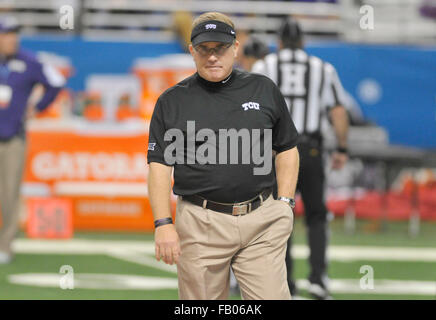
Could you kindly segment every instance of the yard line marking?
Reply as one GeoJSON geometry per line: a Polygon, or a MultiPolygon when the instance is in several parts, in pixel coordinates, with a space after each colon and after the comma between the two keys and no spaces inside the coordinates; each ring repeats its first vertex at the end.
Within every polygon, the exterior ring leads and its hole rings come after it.
{"type": "MultiPolygon", "coordinates": [[[[173,278],[153,277],[136,275],[114,274],[74,274],[74,289],[121,290],[151,290],[174,289],[178,289],[178,284],[177,279],[173,278]]],[[[13,274],[8,276],[8,282],[15,284],[42,287],[47,287],[60,288],[60,282],[62,278],[62,275],[54,273],[26,273],[22,274],[13,274]]]]}
{"type": "MultiPolygon", "coordinates": [[[[110,254],[111,250],[127,251],[129,252],[133,251],[139,254],[154,255],[154,242],[150,241],[99,240],[76,239],[68,240],[44,240],[22,239],[16,239],[13,243],[13,250],[18,253],[47,254],[110,254]]],[[[328,251],[329,260],[343,261],[369,260],[374,261],[407,261],[436,262],[436,248],[389,247],[363,246],[329,246],[328,251]]],[[[305,245],[294,245],[292,248],[292,253],[295,258],[306,259],[309,254],[309,248],[305,245]]]]}
{"type": "Polygon", "coordinates": [[[127,251],[123,251],[116,249],[112,249],[107,252],[109,256],[120,259],[126,261],[136,263],[142,265],[159,269],[165,271],[177,274],[177,269],[176,265],[168,265],[158,261],[154,258],[148,256],[143,253],[131,251],[131,250],[127,251]]]}
{"type": "MultiPolygon", "coordinates": [[[[403,280],[396,280],[374,279],[374,289],[362,289],[360,286],[360,279],[329,279],[329,290],[333,293],[377,294],[409,295],[425,295],[427,296],[432,295],[436,296],[436,281],[425,281],[403,280]]],[[[304,279],[296,280],[298,288],[307,289],[309,288],[309,282],[304,279]]]]}
{"type": "MultiPolygon", "coordinates": [[[[74,289],[119,290],[142,290],[177,289],[178,286],[176,278],[150,277],[138,275],[115,274],[74,274],[74,289]]],[[[386,280],[382,279],[374,281],[374,289],[364,289],[360,288],[359,283],[360,279],[332,279],[329,281],[331,293],[366,294],[418,295],[427,296],[436,295],[436,282],[424,281],[386,280]]],[[[59,288],[62,275],[54,273],[26,273],[24,274],[15,274],[9,275],[7,279],[10,283],[22,285],[42,287],[55,287],[59,288]]],[[[302,289],[308,289],[309,285],[308,281],[300,278],[297,282],[297,286],[302,289]]],[[[306,299],[296,295],[295,299],[306,299]]]]}

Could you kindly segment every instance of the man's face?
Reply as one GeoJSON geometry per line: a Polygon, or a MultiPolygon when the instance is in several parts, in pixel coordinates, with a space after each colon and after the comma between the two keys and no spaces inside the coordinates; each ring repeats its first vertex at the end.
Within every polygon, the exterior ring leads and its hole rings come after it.
{"type": "Polygon", "coordinates": [[[5,33],[0,33],[0,54],[7,56],[8,56],[12,55],[16,53],[18,49],[18,36],[16,32],[9,32],[5,33]]]}
{"type": "Polygon", "coordinates": [[[239,45],[239,41],[236,41],[232,44],[217,42],[205,42],[198,45],[194,48],[191,43],[189,47],[190,52],[193,57],[198,72],[201,77],[209,81],[216,82],[223,80],[231,73],[235,59],[236,58],[239,45]]]}

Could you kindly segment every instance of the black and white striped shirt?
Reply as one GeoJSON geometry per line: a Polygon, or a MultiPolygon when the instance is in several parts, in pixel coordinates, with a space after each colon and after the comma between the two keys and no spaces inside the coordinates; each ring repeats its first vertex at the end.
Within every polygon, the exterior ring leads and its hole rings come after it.
{"type": "Polygon", "coordinates": [[[295,125],[300,134],[307,134],[320,133],[323,126],[327,123],[326,118],[327,113],[330,108],[340,105],[344,105],[344,90],[334,67],[329,63],[323,61],[319,58],[314,56],[310,56],[304,51],[300,49],[295,50],[287,49],[281,49],[279,54],[273,53],[269,54],[262,60],[257,61],[253,66],[252,72],[264,74],[273,80],[280,89],[285,99],[295,125]]]}

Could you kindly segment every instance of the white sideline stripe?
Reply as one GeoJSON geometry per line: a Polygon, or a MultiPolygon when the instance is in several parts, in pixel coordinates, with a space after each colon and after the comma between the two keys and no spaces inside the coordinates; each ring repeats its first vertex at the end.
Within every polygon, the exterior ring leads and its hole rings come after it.
{"type": "Polygon", "coordinates": [[[132,250],[148,254],[154,254],[154,243],[149,241],[126,241],[104,240],[87,240],[83,239],[63,240],[44,240],[22,239],[17,239],[12,243],[13,250],[18,253],[43,254],[109,254],[113,249],[129,251],[132,250]]]}
{"type": "Polygon", "coordinates": [[[368,260],[376,260],[383,261],[387,260],[394,261],[417,261],[436,262],[436,248],[415,248],[393,247],[365,247],[341,246],[332,248],[332,259],[340,261],[349,261],[365,259],[368,260]]]}
{"type": "MultiPolygon", "coordinates": [[[[15,252],[20,253],[70,254],[110,254],[111,249],[122,251],[133,251],[144,254],[154,255],[154,242],[150,241],[99,240],[76,239],[68,240],[46,240],[16,239],[13,243],[13,248],[15,252]]],[[[436,262],[436,248],[377,247],[363,246],[330,246],[328,252],[329,260],[343,261],[369,260],[374,261],[411,261],[436,262]]],[[[292,253],[295,258],[303,259],[308,258],[309,250],[306,245],[294,245],[292,248],[292,253]]]]}
{"type": "MultiPolygon", "coordinates": [[[[333,293],[345,293],[368,294],[384,294],[407,295],[434,295],[436,298],[436,281],[425,281],[403,280],[394,280],[374,279],[374,289],[364,289],[360,287],[360,279],[329,279],[329,290],[333,293]]],[[[297,288],[308,289],[309,287],[309,281],[302,279],[297,281],[297,288]]]]}
{"type": "MultiPolygon", "coordinates": [[[[436,262],[436,248],[421,248],[399,247],[381,247],[359,246],[329,246],[327,254],[329,260],[342,261],[356,261],[360,260],[383,261],[413,261],[432,262],[436,262]]],[[[304,259],[309,256],[309,248],[304,245],[294,245],[291,250],[294,257],[304,259]]]]}

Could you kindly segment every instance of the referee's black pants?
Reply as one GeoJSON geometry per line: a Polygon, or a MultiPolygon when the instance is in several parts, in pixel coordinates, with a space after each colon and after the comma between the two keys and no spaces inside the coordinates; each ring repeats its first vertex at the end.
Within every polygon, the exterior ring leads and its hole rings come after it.
{"type": "MultiPolygon", "coordinates": [[[[308,280],[312,283],[323,285],[324,283],[323,279],[327,276],[327,261],[326,254],[328,239],[327,210],[324,197],[325,183],[325,178],[323,157],[322,150],[322,143],[320,139],[312,138],[298,144],[298,148],[300,157],[300,167],[297,186],[297,190],[301,195],[305,210],[305,222],[307,229],[308,244],[310,251],[309,260],[310,268],[310,272],[308,280]]],[[[293,232],[288,241],[286,256],[287,275],[288,281],[291,291],[294,291],[295,287],[293,276],[293,260],[291,256],[291,251],[293,232]]]]}

